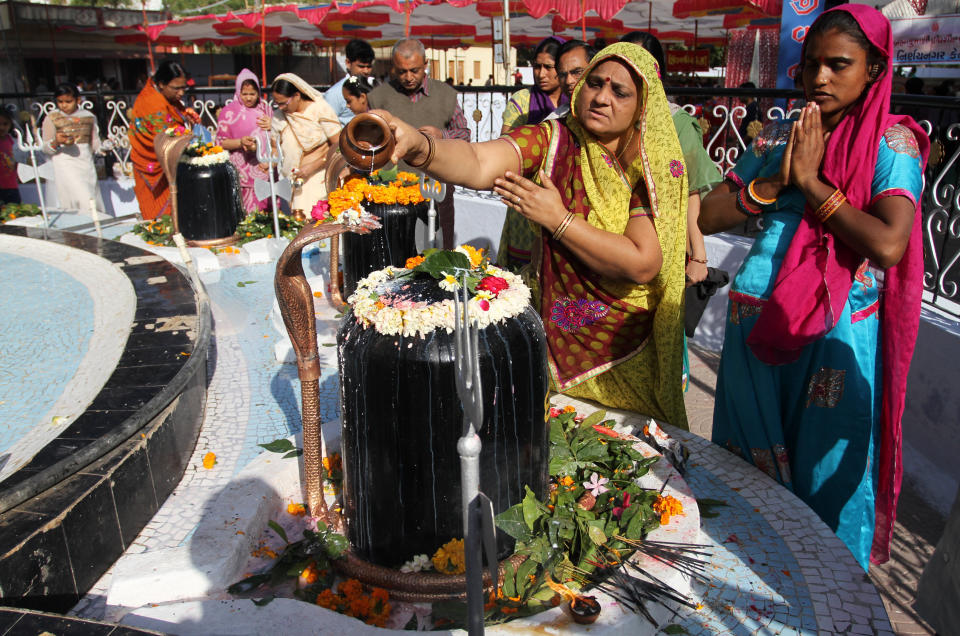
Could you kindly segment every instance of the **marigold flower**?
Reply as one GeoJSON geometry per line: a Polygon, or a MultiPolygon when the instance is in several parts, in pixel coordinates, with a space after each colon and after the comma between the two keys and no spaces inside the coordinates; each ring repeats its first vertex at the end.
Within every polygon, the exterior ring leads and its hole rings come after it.
{"type": "Polygon", "coordinates": [[[329,588],[320,592],[316,597],[315,604],[322,607],[336,611],[338,607],[338,597],[329,588]]]}
{"type": "Polygon", "coordinates": [[[438,572],[449,574],[460,574],[465,572],[464,547],[463,539],[452,539],[437,550],[432,559],[434,567],[438,572]]]}
{"type": "Polygon", "coordinates": [[[560,481],[560,485],[568,487],[572,486],[574,483],[574,479],[570,476],[568,475],[563,477],[560,481]]]}
{"type": "Polygon", "coordinates": [[[216,456],[213,452],[209,452],[204,455],[202,462],[204,469],[212,469],[217,462],[216,460],[216,456]]]}
{"type": "Polygon", "coordinates": [[[419,255],[406,259],[405,266],[406,269],[413,269],[422,263],[425,259],[422,255],[419,255]]]}
{"type": "Polygon", "coordinates": [[[297,516],[302,516],[306,514],[306,509],[303,503],[289,503],[287,507],[287,512],[292,515],[297,516]]]}
{"type": "Polygon", "coordinates": [[[382,603],[386,603],[389,599],[389,593],[386,589],[374,587],[371,592],[371,597],[376,601],[382,603]]]}
{"type": "Polygon", "coordinates": [[[683,515],[683,507],[681,502],[671,495],[663,496],[659,494],[652,507],[653,511],[660,515],[660,521],[661,525],[667,525],[673,516],[683,515]]]}
{"type": "Polygon", "coordinates": [[[348,579],[338,585],[338,592],[346,598],[350,599],[363,593],[363,588],[361,583],[356,579],[348,579]]]}
{"type": "Polygon", "coordinates": [[[563,413],[575,413],[576,411],[575,407],[571,405],[566,405],[563,409],[563,413]]]}

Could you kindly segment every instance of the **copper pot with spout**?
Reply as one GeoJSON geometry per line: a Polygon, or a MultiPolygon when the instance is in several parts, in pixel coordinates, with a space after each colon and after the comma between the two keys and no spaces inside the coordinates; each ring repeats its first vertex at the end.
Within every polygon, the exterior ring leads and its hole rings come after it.
{"type": "Polygon", "coordinates": [[[389,162],[395,146],[395,139],[385,119],[378,115],[371,113],[362,113],[354,117],[346,126],[340,136],[339,143],[341,154],[349,165],[355,170],[368,173],[378,169],[389,162]]]}

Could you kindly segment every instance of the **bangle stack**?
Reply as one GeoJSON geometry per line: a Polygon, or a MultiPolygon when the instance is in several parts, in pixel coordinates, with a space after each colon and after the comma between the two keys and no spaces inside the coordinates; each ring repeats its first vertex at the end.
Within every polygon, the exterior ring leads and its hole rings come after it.
{"type": "Polygon", "coordinates": [[[757,179],[753,179],[748,185],[746,189],[746,194],[749,199],[757,205],[755,206],[762,208],[776,203],[776,198],[768,199],[763,198],[758,195],[754,187],[757,179]]]}
{"type": "Polygon", "coordinates": [[[425,137],[428,143],[428,151],[425,160],[418,164],[407,162],[411,167],[419,169],[425,169],[432,161],[435,155],[436,145],[434,138],[430,135],[420,129],[418,132],[425,137]]]}
{"type": "Polygon", "coordinates": [[[743,188],[738,191],[736,199],[738,209],[744,214],[750,216],[756,216],[760,214],[761,210],[759,207],[754,207],[748,200],[747,195],[746,197],[747,188],[743,188]]]}
{"type": "Polygon", "coordinates": [[[823,223],[839,209],[847,200],[843,192],[838,188],[818,207],[814,214],[819,221],[823,223]]]}
{"type": "Polygon", "coordinates": [[[553,234],[553,238],[555,241],[559,241],[575,217],[575,213],[571,211],[567,215],[561,223],[557,227],[553,234]]]}

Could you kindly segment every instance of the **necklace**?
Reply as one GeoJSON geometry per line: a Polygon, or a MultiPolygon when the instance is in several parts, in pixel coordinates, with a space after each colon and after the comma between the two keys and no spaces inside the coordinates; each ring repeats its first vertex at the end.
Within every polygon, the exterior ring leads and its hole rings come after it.
{"type": "Polygon", "coordinates": [[[622,157],[631,146],[637,132],[637,128],[633,128],[630,135],[627,140],[625,144],[623,144],[621,148],[619,148],[615,156],[618,162],[622,163],[621,161],[622,157]]]}

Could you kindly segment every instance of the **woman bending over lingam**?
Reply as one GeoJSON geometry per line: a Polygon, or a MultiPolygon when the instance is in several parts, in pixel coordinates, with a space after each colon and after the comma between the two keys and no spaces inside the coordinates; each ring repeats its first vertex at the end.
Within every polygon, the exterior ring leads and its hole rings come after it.
{"type": "Polygon", "coordinates": [[[653,58],[636,44],[614,44],[597,54],[573,93],[571,114],[565,119],[517,127],[499,139],[477,144],[434,138],[379,110],[394,130],[397,144],[394,159],[403,159],[441,181],[479,189],[494,189],[507,203],[527,218],[537,233],[529,280],[547,332],[549,364],[553,387],[571,396],[595,400],[611,407],[634,410],[681,427],[687,426],[682,396],[681,371],[684,276],[686,177],[682,154],[653,58]]]}
{"type": "Polygon", "coordinates": [[[764,214],[763,227],[730,287],[730,305],[716,392],[713,439],[755,464],[805,500],[849,547],[862,567],[887,560],[900,481],[900,425],[907,373],[918,326],[923,273],[919,205],[928,138],[910,117],[890,115],[892,35],[888,20],[866,5],[845,5],[822,14],[805,37],[801,65],[806,104],[797,121],[772,124],[757,137],[724,182],[704,199],[699,222],[704,234],[722,231],[743,222],[744,215],[764,214]]]}

